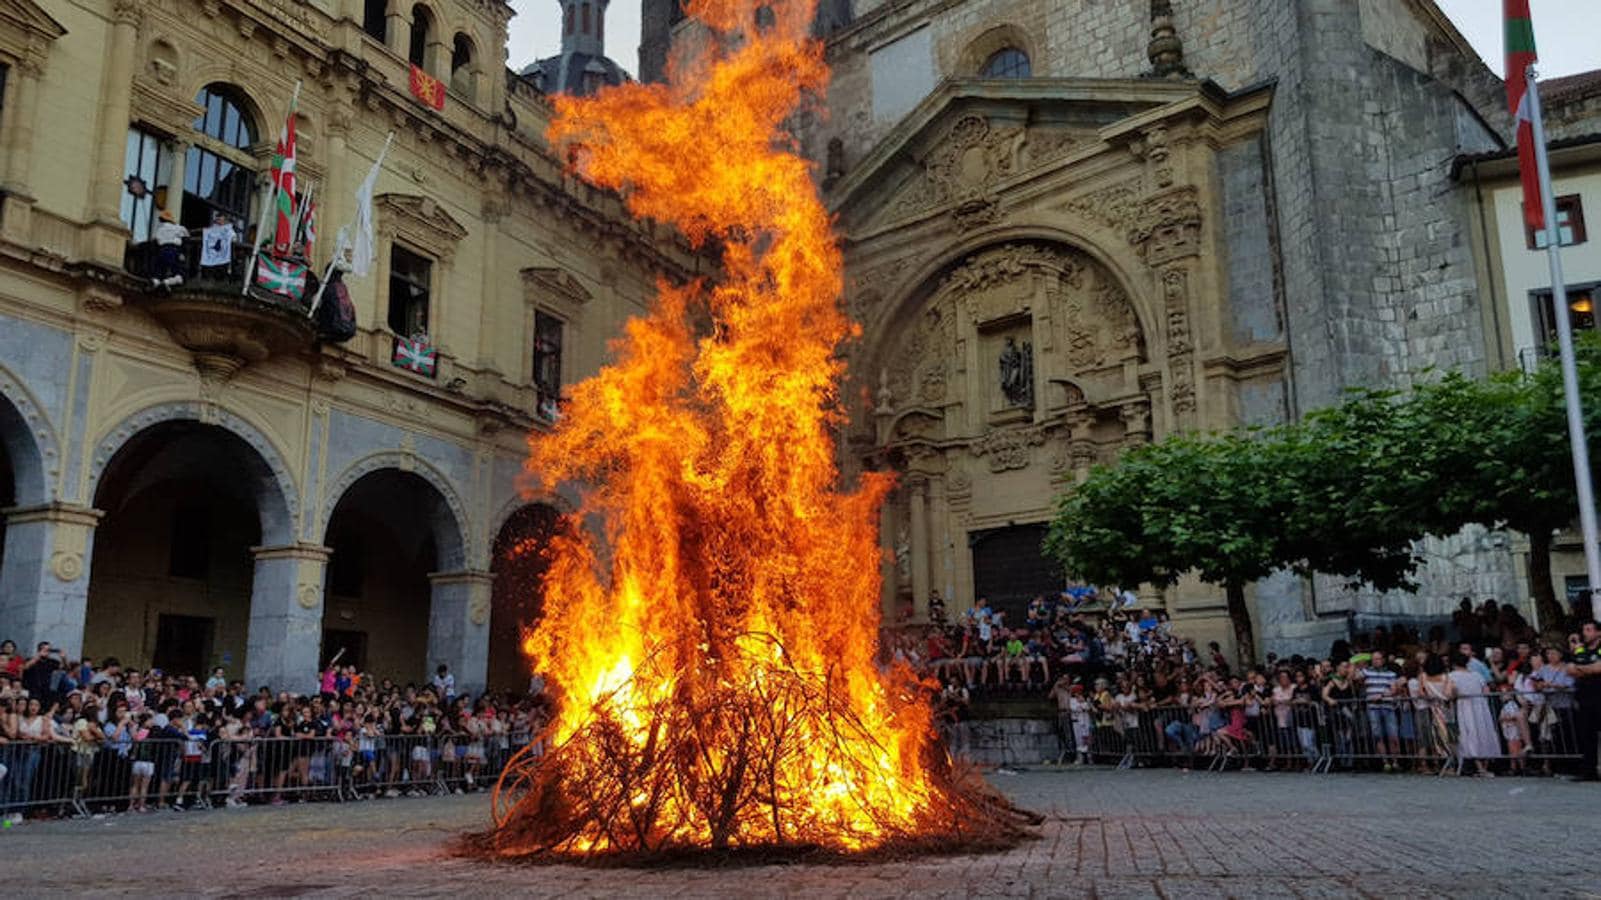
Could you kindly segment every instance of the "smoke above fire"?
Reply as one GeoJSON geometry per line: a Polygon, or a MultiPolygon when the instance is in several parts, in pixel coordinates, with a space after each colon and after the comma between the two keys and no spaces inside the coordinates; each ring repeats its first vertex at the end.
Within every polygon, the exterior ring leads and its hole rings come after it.
{"type": "Polygon", "coordinates": [[[674,61],[670,84],[628,84],[589,98],[559,97],[548,139],[584,178],[622,194],[632,214],[675,226],[694,244],[717,249],[717,276],[679,286],[663,283],[648,315],[632,320],[612,346],[615,361],[574,388],[558,427],[529,439],[528,474],[540,483],[583,485],[582,517],[604,533],[567,528],[553,539],[542,614],[524,643],[531,667],[546,676],[557,706],[540,754],[529,750],[512,761],[497,791],[496,823],[485,845],[496,855],[648,854],[691,848],[807,846],[842,852],[1016,835],[1016,821],[977,780],[956,774],[936,734],[926,691],[907,670],[883,672],[875,663],[880,591],[876,514],[891,481],[871,473],[852,488],[842,486],[832,434],[843,420],[835,390],[845,372],[838,348],[857,331],[841,310],[842,258],[807,164],[783,127],[789,116],[822,93],[829,79],[820,44],[809,37],[813,2],[770,2],[758,28],[757,3],[691,0],[687,10],[708,36],[702,56],[674,61]]]}

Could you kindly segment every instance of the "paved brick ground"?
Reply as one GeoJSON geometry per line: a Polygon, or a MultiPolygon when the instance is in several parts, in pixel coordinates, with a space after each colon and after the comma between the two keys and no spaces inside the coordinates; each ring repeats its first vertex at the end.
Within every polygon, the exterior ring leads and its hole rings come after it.
{"type": "Polygon", "coordinates": [[[643,871],[477,864],[443,855],[442,847],[455,834],[485,825],[488,801],[483,795],[336,805],[327,804],[32,823],[0,833],[0,880],[9,896],[33,896],[46,892],[237,896],[501,895],[746,897],[1017,896],[1067,897],[1356,896],[1378,897],[1601,896],[1601,787],[1540,780],[1431,779],[1408,776],[1217,775],[1094,770],[1029,772],[994,779],[1022,803],[1052,815],[1039,839],[1005,854],[940,858],[873,866],[775,866],[708,870],[643,871]]]}

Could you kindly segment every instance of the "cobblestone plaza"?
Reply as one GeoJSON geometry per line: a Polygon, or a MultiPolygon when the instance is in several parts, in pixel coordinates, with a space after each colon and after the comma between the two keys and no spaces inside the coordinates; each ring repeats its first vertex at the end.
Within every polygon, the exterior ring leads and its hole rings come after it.
{"type": "Polygon", "coordinates": [[[6,831],[0,842],[9,860],[8,886],[17,896],[149,892],[164,895],[261,896],[440,896],[458,894],[587,897],[751,896],[1326,897],[1596,896],[1601,890],[1595,862],[1594,788],[1549,780],[1240,774],[1208,775],[1158,771],[1069,770],[992,776],[1011,797],[1049,816],[1037,840],[1002,854],[928,858],[863,865],[803,865],[645,870],[484,864],[450,856],[453,837],[486,824],[489,800],[483,795],[44,822],[6,831]]]}

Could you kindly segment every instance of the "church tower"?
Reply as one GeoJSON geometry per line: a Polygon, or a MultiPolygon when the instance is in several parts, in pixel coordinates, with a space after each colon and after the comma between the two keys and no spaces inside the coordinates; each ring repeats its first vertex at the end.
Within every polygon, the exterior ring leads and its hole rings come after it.
{"type": "Polygon", "coordinates": [[[631,79],[627,72],[604,54],[605,16],[610,0],[557,0],[561,10],[561,29],[562,39],[560,55],[535,62],[524,68],[520,74],[534,81],[537,87],[547,93],[592,94],[603,86],[620,84],[631,79]]]}

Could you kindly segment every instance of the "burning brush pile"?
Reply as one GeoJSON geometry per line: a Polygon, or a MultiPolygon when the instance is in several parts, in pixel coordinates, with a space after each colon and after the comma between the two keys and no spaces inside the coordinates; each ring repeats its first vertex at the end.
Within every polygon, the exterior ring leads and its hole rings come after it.
{"type": "Polygon", "coordinates": [[[879,610],[879,547],[873,522],[890,482],[875,476],[853,491],[841,489],[830,432],[840,421],[835,388],[843,372],[835,350],[855,329],[839,309],[842,261],[807,169],[780,127],[786,116],[827,84],[820,46],[807,37],[812,1],[772,2],[772,26],[755,31],[754,0],[696,0],[689,13],[725,39],[743,30],[743,39],[680,71],[671,85],[627,85],[591,99],[561,98],[550,139],[592,181],[621,190],[634,214],[674,224],[694,242],[716,242],[723,267],[717,281],[663,288],[650,315],[629,323],[613,364],[578,387],[556,432],[531,440],[530,472],[546,484],[569,480],[589,485],[584,513],[605,524],[604,553],[577,528],[554,539],[543,616],[524,644],[535,669],[545,674],[559,703],[540,757],[526,752],[509,763],[495,797],[496,827],[477,846],[493,856],[651,858],[697,850],[913,851],[1004,846],[1027,834],[1027,818],[975,777],[955,770],[935,733],[926,689],[906,671],[882,674],[874,663],[879,610]]]}

